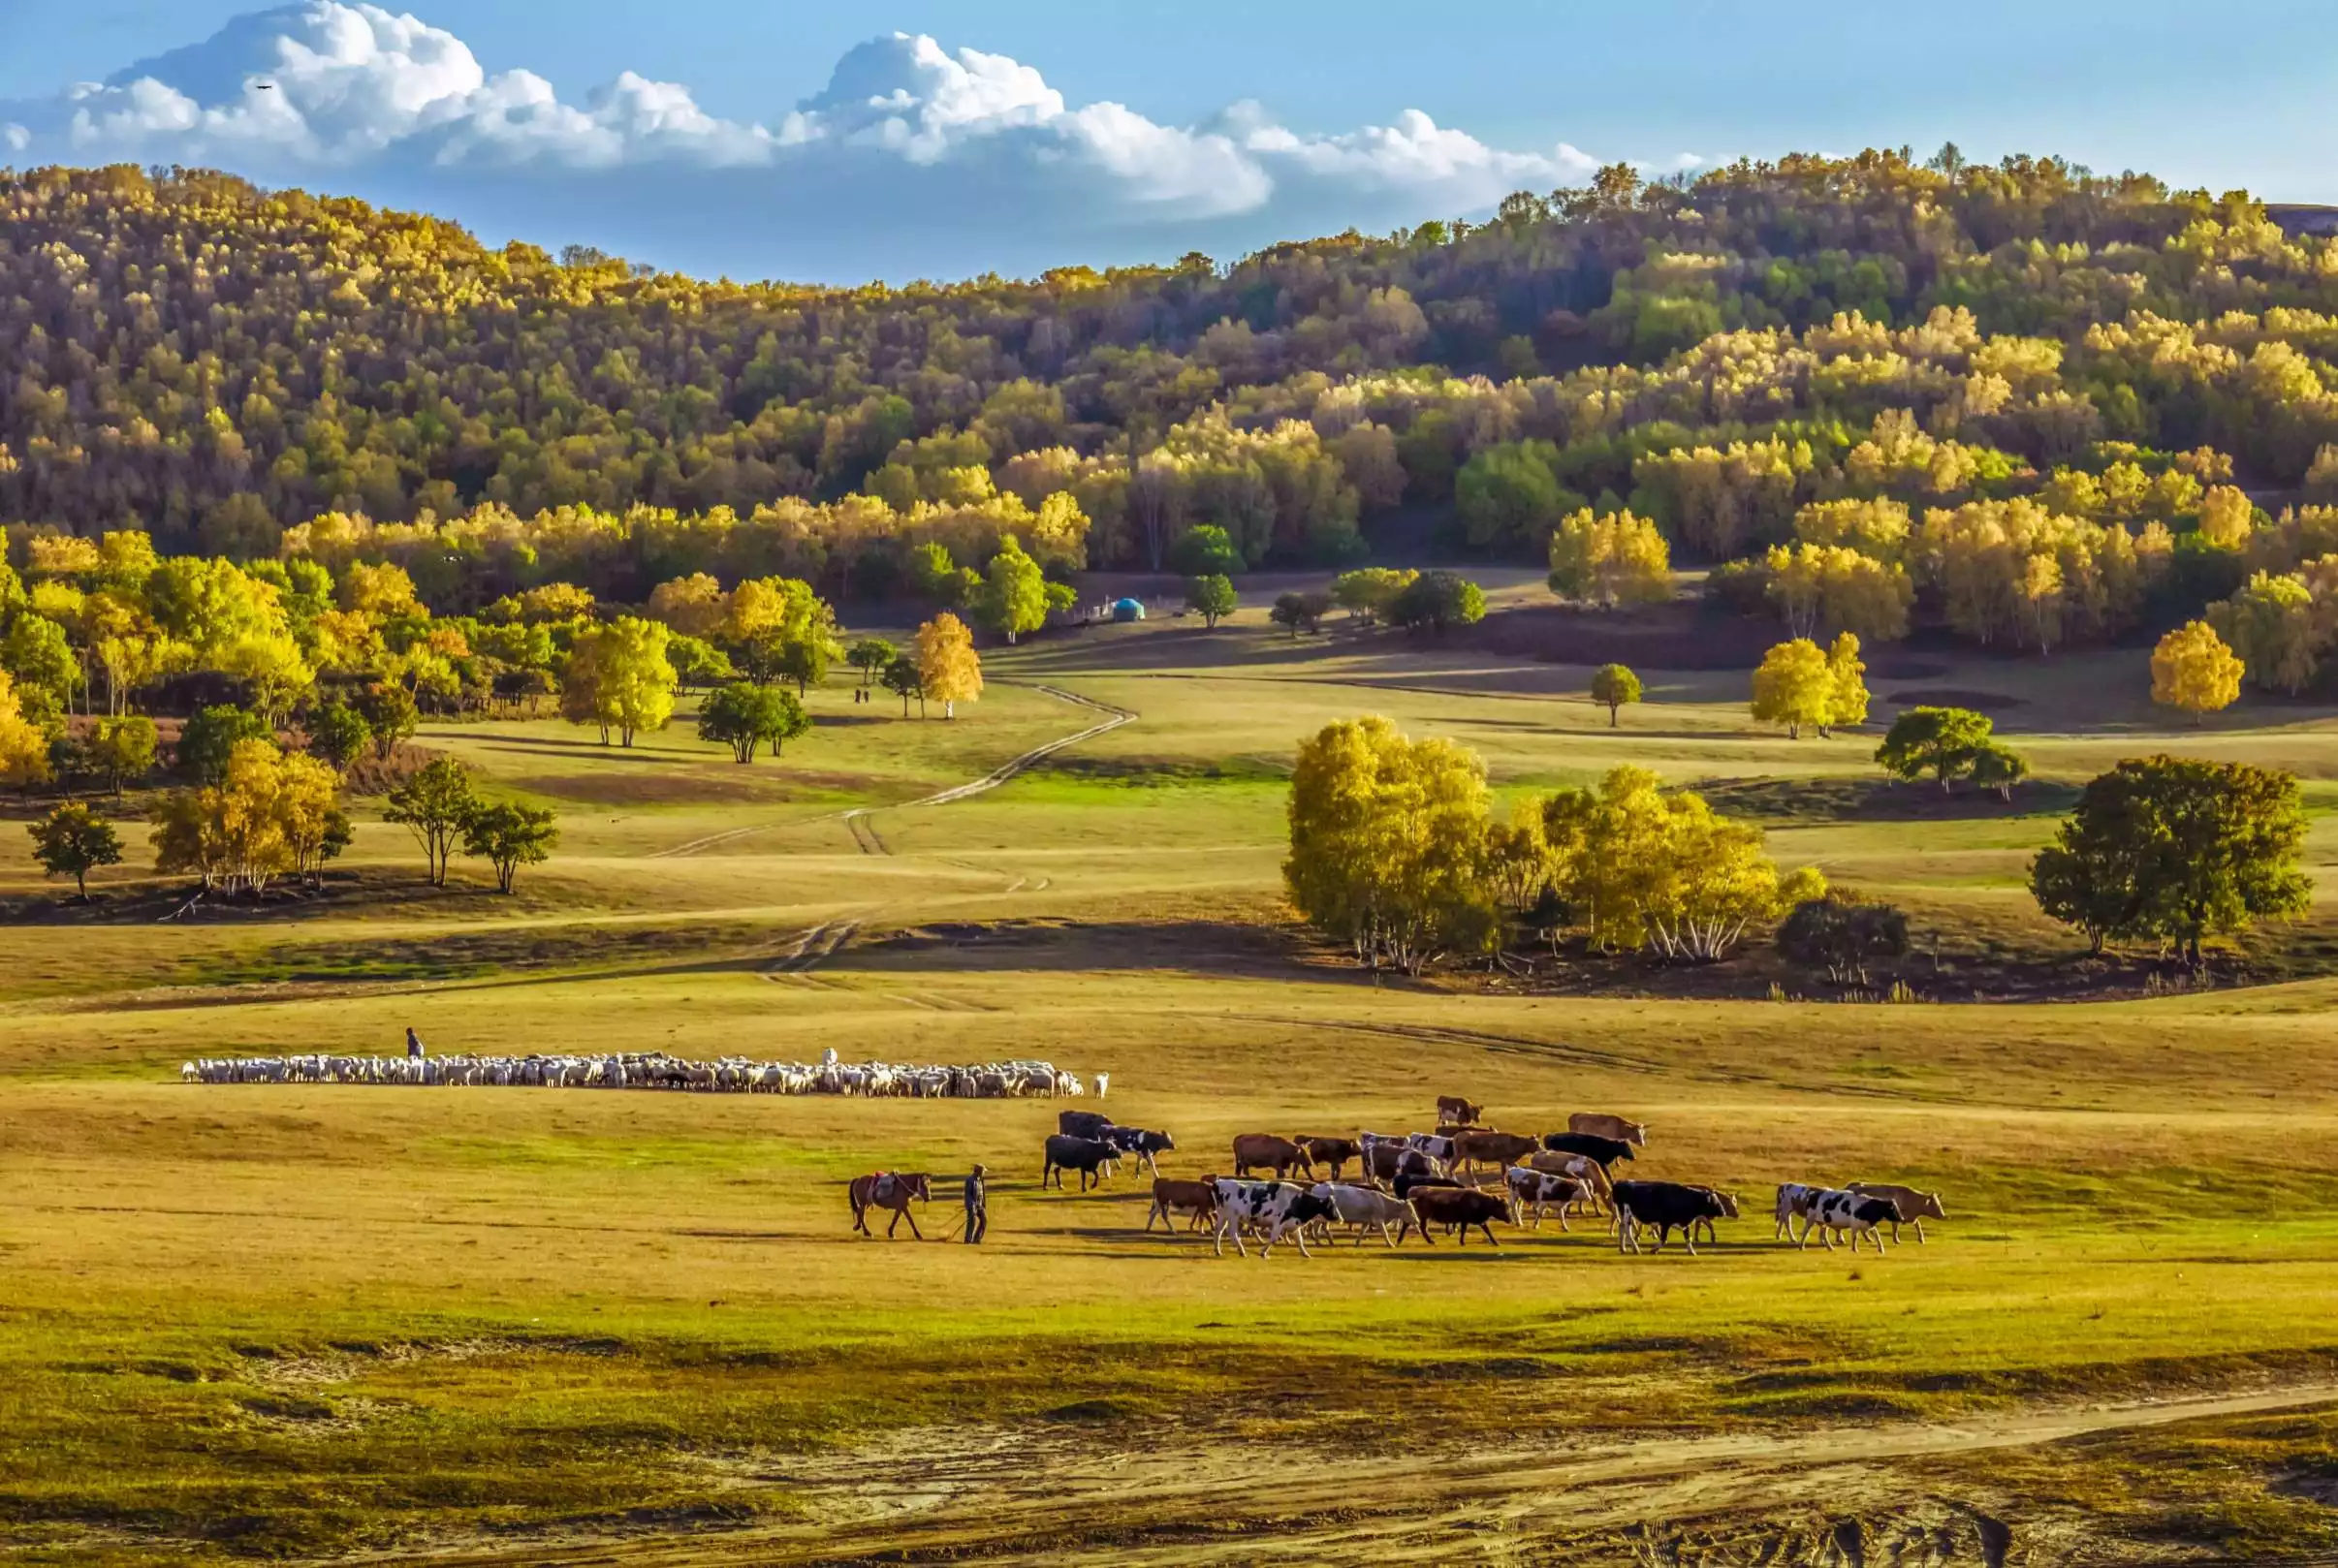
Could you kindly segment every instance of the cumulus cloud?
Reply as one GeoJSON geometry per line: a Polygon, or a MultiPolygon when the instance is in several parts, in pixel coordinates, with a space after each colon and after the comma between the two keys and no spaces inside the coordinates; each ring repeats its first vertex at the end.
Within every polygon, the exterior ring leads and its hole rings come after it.
{"type": "Polygon", "coordinates": [[[460,39],[413,16],[340,0],[310,1],[236,19],[207,41],[39,101],[0,105],[0,146],[40,160],[200,163],[433,206],[485,229],[567,223],[559,236],[625,241],[627,232],[662,235],[662,260],[753,273],[949,274],[1168,254],[1204,242],[1249,244],[1351,223],[1370,228],[1487,209],[1511,190],[1580,182],[1600,162],[1571,145],[1506,151],[1408,109],[1388,123],[1332,135],[1282,127],[1260,105],[1240,103],[1202,126],[1165,125],[1122,103],[1072,104],[1030,64],[901,33],[858,46],[837,62],[826,89],[765,123],[711,114],[685,86],[627,74],[573,103],[524,68],[490,74],[460,39]]]}

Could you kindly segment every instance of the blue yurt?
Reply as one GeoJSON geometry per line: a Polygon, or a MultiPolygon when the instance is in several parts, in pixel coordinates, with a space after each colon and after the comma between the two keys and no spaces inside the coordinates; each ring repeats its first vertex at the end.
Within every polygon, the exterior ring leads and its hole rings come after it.
{"type": "Polygon", "coordinates": [[[1117,623],[1129,623],[1145,620],[1145,608],[1137,599],[1124,597],[1116,601],[1111,607],[1113,619],[1117,623]]]}

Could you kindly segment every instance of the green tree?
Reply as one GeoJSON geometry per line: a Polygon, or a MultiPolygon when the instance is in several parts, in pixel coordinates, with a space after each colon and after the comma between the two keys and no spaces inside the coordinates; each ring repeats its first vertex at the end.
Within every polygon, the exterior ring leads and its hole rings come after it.
{"type": "Polygon", "coordinates": [[[309,749],[338,770],[345,771],[373,745],[375,737],[371,725],[357,707],[347,703],[336,701],[323,705],[312,713],[308,724],[309,749]]]}
{"type": "Polygon", "coordinates": [[[1620,663],[1609,663],[1596,671],[1591,680],[1590,695],[1594,702],[1609,708],[1612,728],[1619,726],[1621,706],[1640,703],[1643,696],[1642,683],[1634,672],[1620,663]]]}
{"type": "Polygon", "coordinates": [[[1241,573],[1247,564],[1226,528],[1214,524],[1199,524],[1184,531],[1171,545],[1167,558],[1169,569],[1186,578],[1228,577],[1241,573]]]}
{"type": "Polygon", "coordinates": [[[974,608],[979,619],[1012,645],[1025,633],[1044,627],[1050,607],[1049,587],[1039,563],[1027,553],[1016,537],[1010,534],[1001,541],[1001,549],[988,566],[984,586],[974,608]]]}
{"type": "Polygon", "coordinates": [[[177,764],[203,783],[218,785],[224,778],[236,745],[249,739],[273,740],[274,731],[266,719],[244,708],[221,705],[202,708],[185,722],[175,748],[177,764]]]}
{"type": "Polygon", "coordinates": [[[1319,592],[1288,592],[1279,596],[1269,612],[1272,623],[1289,628],[1295,640],[1302,631],[1311,634],[1319,630],[1322,619],[1333,606],[1332,596],[1319,592]]]}
{"type": "Polygon", "coordinates": [[[377,757],[386,761],[399,745],[412,737],[419,728],[419,708],[412,695],[395,683],[377,682],[363,689],[354,704],[371,729],[377,757]]]}
{"type": "Polygon", "coordinates": [[[1185,606],[1202,616],[1206,628],[1214,629],[1219,620],[1233,613],[1239,606],[1238,596],[1230,579],[1223,575],[1210,575],[1188,579],[1185,590],[1185,606]]]}
{"type": "Polygon", "coordinates": [[[86,876],[91,869],[119,863],[123,858],[119,837],[112,825],[84,802],[67,800],[29,828],[36,860],[49,876],[74,876],[79,900],[87,903],[86,876]]]}
{"type": "Polygon", "coordinates": [[[1420,575],[1411,569],[1362,568],[1342,574],[1333,583],[1332,594],[1336,603],[1369,625],[1385,616],[1397,599],[1420,575]]]}
{"type": "Polygon", "coordinates": [[[435,759],[388,793],[384,821],[408,827],[425,851],[431,886],[444,888],[451,850],[480,805],[468,772],[458,762],[444,757],[435,759]]]}
{"type": "Polygon", "coordinates": [[[880,678],[884,689],[901,698],[903,718],[908,717],[908,702],[915,697],[922,706],[925,697],[920,664],[917,658],[907,653],[894,658],[886,667],[880,678]]]}
{"type": "Polygon", "coordinates": [[[2005,801],[2011,802],[2013,789],[2031,772],[2027,760],[2017,752],[1994,741],[1988,741],[1975,748],[1970,755],[1969,775],[1977,787],[1995,790],[2005,801]]]}
{"type": "Polygon", "coordinates": [[[1539,542],[1580,499],[1562,486],[1555,471],[1560,459],[1559,449],[1549,441],[1500,444],[1480,449],[1462,466],[1455,478],[1456,511],[1469,543],[1477,547],[1511,548],[1539,542]]]}
{"type": "Polygon", "coordinates": [[[58,712],[64,711],[82,679],[81,663],[70,644],[65,628],[42,616],[27,612],[18,614],[0,641],[0,664],[16,680],[20,700],[35,689],[47,695],[49,707],[58,712]]]}
{"type": "Polygon", "coordinates": [[[834,645],[825,635],[809,635],[790,640],[781,646],[775,669],[778,676],[796,681],[800,698],[807,694],[808,685],[824,683],[830,668],[834,645]]]}
{"type": "Polygon", "coordinates": [[[88,752],[91,765],[108,778],[111,789],[118,797],[127,781],[144,778],[155,767],[158,751],[158,733],[153,721],[139,714],[99,720],[88,752]]]}
{"type": "Polygon", "coordinates": [[[750,764],[758,747],[768,742],[774,757],[780,755],[782,743],[806,732],[810,722],[801,703],[791,693],[742,681],[712,693],[702,707],[697,734],[703,739],[730,745],[739,764],[750,764]]]}
{"type": "Polygon", "coordinates": [[[1475,582],[1448,571],[1432,571],[1419,576],[1396,596],[1386,614],[1392,624],[1412,630],[1427,629],[1440,636],[1451,627],[1471,625],[1485,618],[1485,598],[1481,589],[1475,582]]]}
{"type": "Polygon", "coordinates": [[[869,685],[900,654],[900,647],[884,638],[868,637],[855,640],[845,654],[847,663],[862,673],[864,686],[869,685]]]}
{"type": "Polygon", "coordinates": [[[709,688],[737,678],[738,672],[726,652],[703,639],[678,632],[669,640],[668,658],[675,670],[679,684],[684,688],[709,688]]]}
{"type": "Polygon", "coordinates": [[[672,633],[664,624],[637,617],[623,617],[613,623],[588,627],[577,636],[563,677],[562,714],[572,722],[597,726],[605,745],[614,730],[623,747],[631,747],[639,731],[662,729],[673,711],[676,675],[666,655],[672,633]]]}
{"type": "Polygon", "coordinates": [[[2173,944],[2196,966],[2204,937],[2240,931],[2259,918],[2297,913],[2309,904],[2312,885],[2298,864],[2307,825],[2294,775],[2251,766],[2160,757],[2125,761],[2088,784],[2074,811],[2031,865],[2031,889],[2044,914],[2085,932],[2098,953],[2108,939],[2153,939],[2173,944]]]}
{"type": "Polygon", "coordinates": [[[495,871],[499,891],[507,895],[513,892],[517,866],[544,862],[559,838],[553,811],[515,802],[500,802],[475,808],[462,823],[464,852],[471,857],[489,859],[495,871]]]}
{"type": "Polygon", "coordinates": [[[1965,708],[1916,706],[1900,713],[1874,754],[1874,760],[1887,771],[1910,783],[1930,772],[1946,792],[1955,779],[1972,773],[1976,751],[1992,742],[1993,723],[1987,716],[1965,708]]]}

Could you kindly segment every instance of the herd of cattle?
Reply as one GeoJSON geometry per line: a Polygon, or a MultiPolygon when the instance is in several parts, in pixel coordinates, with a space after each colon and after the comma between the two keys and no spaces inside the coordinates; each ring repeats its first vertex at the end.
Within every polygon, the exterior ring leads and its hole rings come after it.
{"type": "MultiPolygon", "coordinates": [[[[1064,1172],[1078,1173],[1082,1192],[1107,1179],[1121,1161],[1139,1161],[1154,1178],[1145,1230],[1185,1217],[1188,1233],[1209,1229],[1216,1254],[1230,1238],[1247,1257],[1247,1238],[1260,1240],[1262,1257],[1287,1238],[1306,1256],[1308,1239],[1328,1240],[1342,1229],[1359,1244],[1374,1234],[1392,1248],[1416,1230],[1429,1245],[1441,1229],[1466,1246],[1472,1228],[1495,1246],[1494,1222],[1535,1227],[1554,1214],[1564,1231],[1578,1214],[1602,1217],[1621,1250],[1637,1253],[1651,1237],[1659,1252],[1677,1232],[1692,1257],[1699,1235],[1715,1240],[1717,1222],[1740,1217],[1736,1194],[1715,1187],[1671,1181],[1617,1179],[1612,1169],[1647,1147],[1647,1126],[1606,1113],[1576,1113],[1564,1131],[1534,1137],[1479,1126],[1483,1107],[1449,1096],[1440,1100],[1436,1133],[1320,1136],[1238,1135],[1231,1143],[1233,1176],[1163,1177],[1155,1158],[1177,1146],[1166,1131],[1119,1126],[1099,1112],[1064,1111],[1045,1146],[1041,1187],[1061,1187],[1064,1172]]],[[[1856,1252],[1863,1239],[1881,1251],[1886,1229],[1895,1243],[1908,1224],[1922,1242],[1924,1218],[1945,1218],[1940,1196],[1891,1184],[1856,1182],[1841,1189],[1789,1182],[1776,1189],[1774,1235],[1805,1247],[1815,1232],[1831,1251],[1840,1237],[1856,1252]]]]}
{"type": "MultiPolygon", "coordinates": [[[[204,1083],[340,1083],[446,1086],[516,1086],[918,1098],[1079,1097],[1088,1091],[1081,1078],[1044,1061],[1022,1060],[971,1065],[843,1063],[831,1051],[821,1063],[759,1062],[736,1057],[702,1063],[662,1054],[373,1056],[320,1054],[237,1059],[202,1059],[183,1064],[181,1081],[204,1083]]],[[[1096,1075],[1098,1094],[1107,1086],[1106,1075],[1096,1075]]]]}

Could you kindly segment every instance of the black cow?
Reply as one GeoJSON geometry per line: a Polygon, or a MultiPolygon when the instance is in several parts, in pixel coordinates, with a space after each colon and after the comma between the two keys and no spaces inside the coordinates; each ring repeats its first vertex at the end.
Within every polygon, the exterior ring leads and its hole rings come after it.
{"type": "Polygon", "coordinates": [[[1681,1230],[1690,1255],[1696,1255],[1691,1226],[1701,1221],[1707,1223],[1729,1216],[1722,1196],[1711,1188],[1659,1181],[1622,1181],[1614,1183],[1613,1200],[1617,1214],[1620,1250],[1638,1251],[1638,1228],[1651,1226],[1659,1232],[1656,1251],[1661,1251],[1672,1230],[1681,1230]]]}
{"type": "Polygon", "coordinates": [[[1458,1244],[1466,1246],[1468,1230],[1473,1225],[1481,1231],[1490,1245],[1500,1246],[1489,1227],[1493,1219],[1514,1222],[1514,1211],[1506,1194],[1470,1188],[1446,1189],[1431,1187],[1416,1192],[1410,1201],[1425,1242],[1432,1244],[1431,1225],[1447,1224],[1458,1227],[1458,1244]]]}
{"type": "Polygon", "coordinates": [[[1155,1156],[1160,1152],[1174,1151],[1176,1146],[1173,1136],[1167,1132],[1116,1126],[1107,1126],[1100,1136],[1102,1141],[1110,1144],[1119,1153],[1135,1157],[1143,1163],[1149,1174],[1158,1176],[1155,1156]]]}
{"type": "Polygon", "coordinates": [[[1058,1113],[1058,1133],[1065,1136],[1092,1140],[1102,1139],[1113,1124],[1109,1116],[1101,1113],[1067,1110],[1058,1113]]]}
{"type": "Polygon", "coordinates": [[[1549,1134],[1543,1141],[1544,1148],[1551,1151],[1582,1155],[1596,1161],[1604,1171],[1610,1168],[1618,1159],[1629,1161],[1634,1159],[1633,1146],[1625,1142],[1596,1135],[1567,1132],[1549,1134]]]}
{"type": "Polygon", "coordinates": [[[1051,1178],[1058,1189],[1061,1189],[1060,1172],[1065,1169],[1077,1170],[1082,1176],[1082,1192],[1090,1190],[1091,1176],[1099,1186],[1118,1151],[1105,1141],[1079,1138],[1058,1134],[1046,1139],[1042,1186],[1044,1190],[1051,1178]]]}

